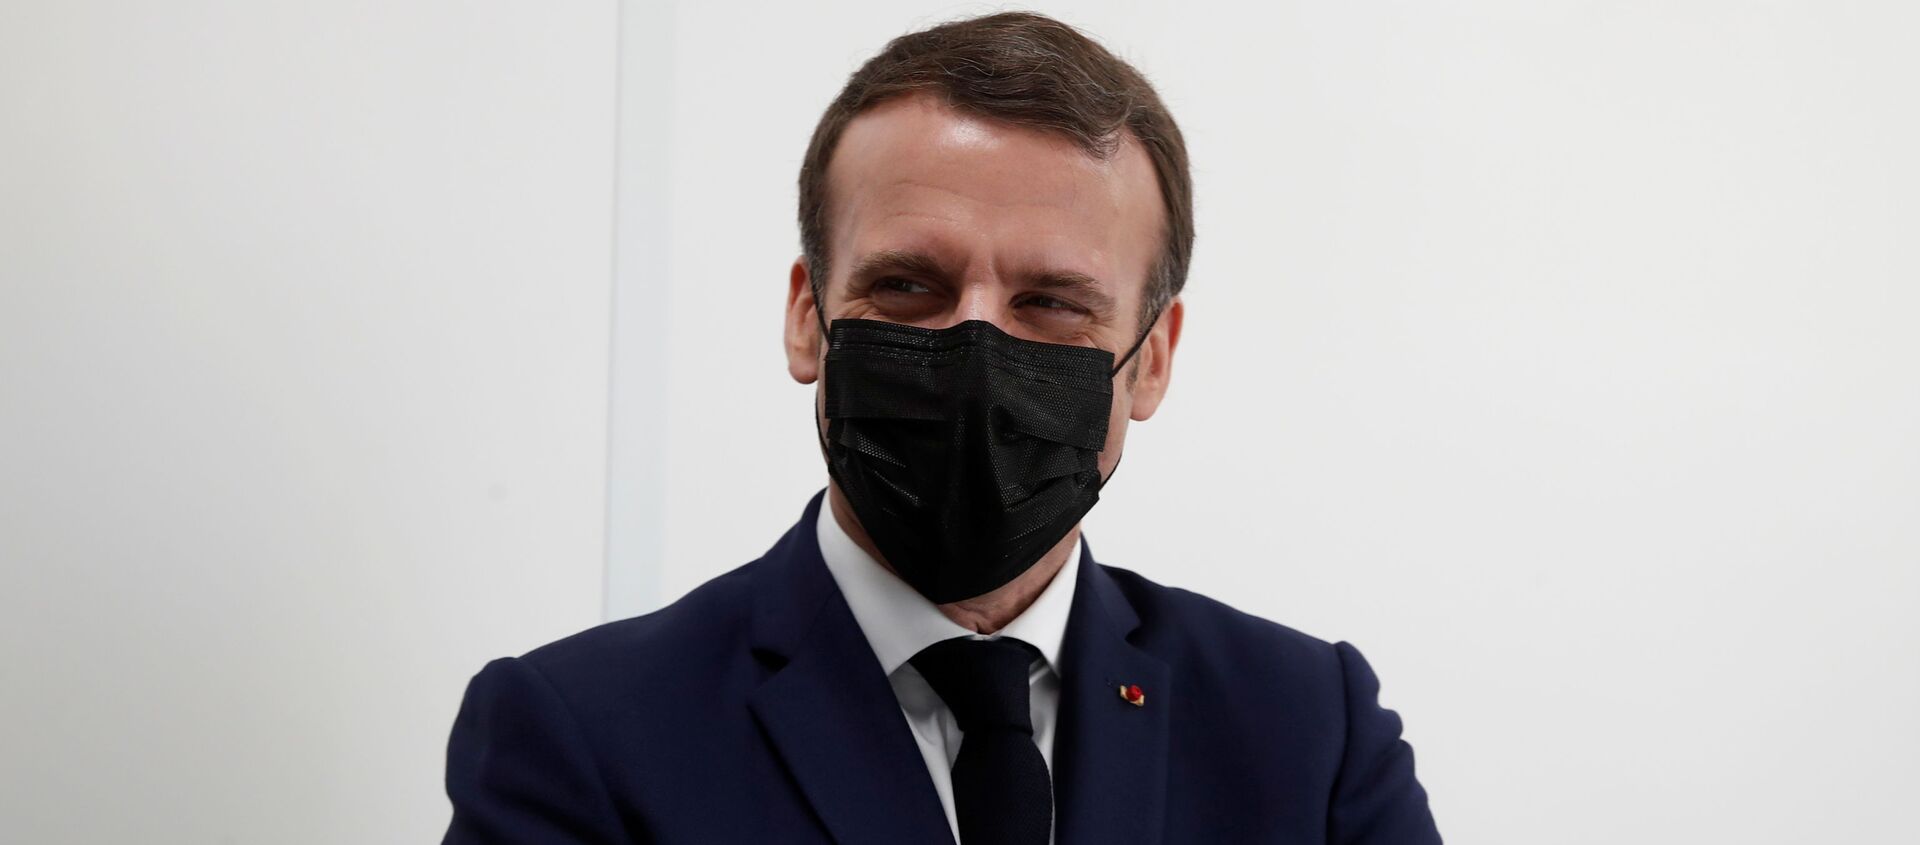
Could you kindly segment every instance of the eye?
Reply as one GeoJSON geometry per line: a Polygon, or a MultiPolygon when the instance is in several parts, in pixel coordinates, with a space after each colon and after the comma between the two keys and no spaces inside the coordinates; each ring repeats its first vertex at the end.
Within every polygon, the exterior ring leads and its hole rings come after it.
{"type": "Polygon", "coordinates": [[[896,292],[913,294],[930,292],[930,288],[920,283],[907,279],[896,277],[887,277],[877,281],[873,287],[877,290],[884,290],[896,292]]]}
{"type": "Polygon", "coordinates": [[[1047,295],[1036,295],[1023,300],[1022,305],[1031,305],[1048,310],[1059,310],[1073,312],[1085,310],[1073,303],[1047,295]]]}

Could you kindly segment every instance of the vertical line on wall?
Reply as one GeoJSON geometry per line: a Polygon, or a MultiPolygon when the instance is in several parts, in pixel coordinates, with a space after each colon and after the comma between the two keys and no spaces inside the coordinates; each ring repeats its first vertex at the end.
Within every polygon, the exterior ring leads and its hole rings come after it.
{"type": "Polygon", "coordinates": [[[606,532],[603,616],[609,620],[653,610],[658,601],[657,573],[665,550],[667,422],[663,407],[668,386],[669,232],[674,3],[621,0],[618,13],[613,257],[607,461],[606,532]]]}

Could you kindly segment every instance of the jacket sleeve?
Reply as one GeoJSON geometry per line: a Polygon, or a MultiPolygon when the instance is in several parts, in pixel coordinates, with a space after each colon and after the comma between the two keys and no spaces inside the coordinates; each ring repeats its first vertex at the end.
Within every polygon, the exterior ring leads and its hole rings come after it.
{"type": "Polygon", "coordinates": [[[563,843],[578,845],[627,842],[593,757],[574,717],[555,689],[537,669],[518,658],[503,658],[489,663],[471,680],[449,739],[445,787],[454,811],[444,842],[448,845],[480,845],[484,843],[563,843]]]}
{"type": "Polygon", "coordinates": [[[1358,650],[1343,641],[1335,646],[1344,676],[1346,723],[1345,753],[1334,785],[1329,817],[1329,842],[1338,845],[1423,845],[1442,842],[1429,809],[1426,792],[1415,777],[1413,750],[1401,737],[1402,721],[1394,711],[1382,708],[1378,703],[1379,681],[1358,650]]]}

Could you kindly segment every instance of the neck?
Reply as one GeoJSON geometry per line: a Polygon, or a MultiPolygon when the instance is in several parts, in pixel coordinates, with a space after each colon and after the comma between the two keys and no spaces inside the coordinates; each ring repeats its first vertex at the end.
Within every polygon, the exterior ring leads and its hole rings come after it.
{"type": "MultiPolygon", "coordinates": [[[[980,634],[993,634],[1026,611],[1065,565],[1079,535],[1077,524],[1038,561],[1015,579],[995,590],[980,596],[936,606],[942,614],[961,626],[980,634]]],[[[833,518],[855,543],[891,573],[898,574],[877,548],[852,511],[850,504],[836,483],[830,483],[828,496],[833,518]]]]}

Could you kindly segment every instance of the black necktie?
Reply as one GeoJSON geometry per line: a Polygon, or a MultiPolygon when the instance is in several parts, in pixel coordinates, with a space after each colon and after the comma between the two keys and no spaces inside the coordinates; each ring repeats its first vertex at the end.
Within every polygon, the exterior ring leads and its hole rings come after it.
{"type": "Polygon", "coordinates": [[[956,814],[962,845],[1048,845],[1052,822],[1051,781],[1043,755],[1035,744],[1030,714],[1028,678],[1030,664],[1039,654],[1031,645],[1015,639],[975,640],[963,637],[934,643],[910,660],[953,713],[964,738],[951,771],[956,814]]]}

